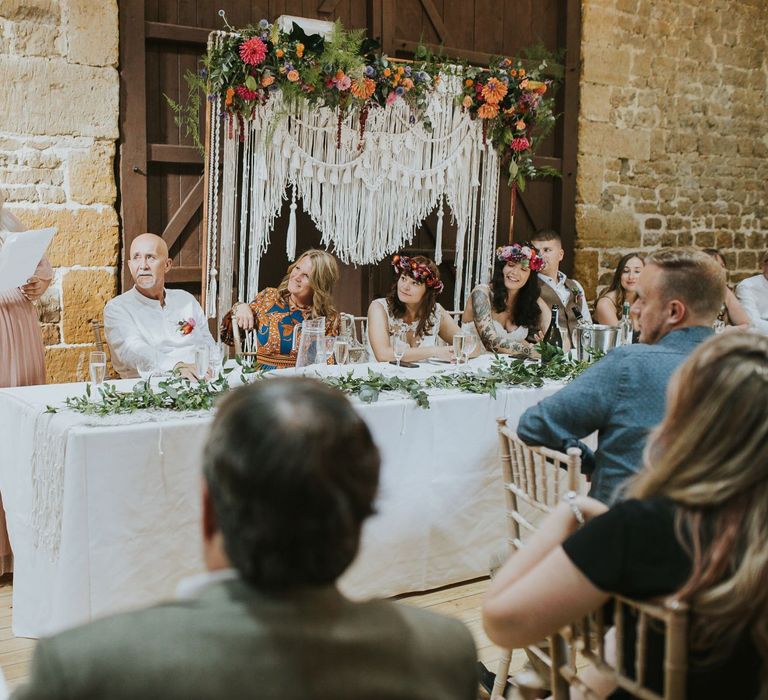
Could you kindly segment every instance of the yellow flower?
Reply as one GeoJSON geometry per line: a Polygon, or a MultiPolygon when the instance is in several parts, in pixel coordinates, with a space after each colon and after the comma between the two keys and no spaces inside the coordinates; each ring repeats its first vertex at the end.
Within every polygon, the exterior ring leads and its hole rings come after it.
{"type": "Polygon", "coordinates": [[[472,106],[473,101],[471,97],[468,95],[463,98],[462,105],[464,108],[468,108],[472,106]]]}
{"type": "Polygon", "coordinates": [[[507,93],[507,86],[499,80],[495,78],[489,78],[489,79],[482,89],[482,94],[487,103],[492,104],[498,104],[504,97],[507,93]]]}
{"type": "Polygon", "coordinates": [[[478,111],[478,116],[482,119],[491,119],[495,118],[498,114],[499,109],[497,104],[486,103],[481,106],[478,111]]]}
{"type": "Polygon", "coordinates": [[[298,71],[294,69],[294,70],[289,71],[287,74],[287,79],[292,82],[295,82],[299,80],[299,75],[298,71]]]}
{"type": "Polygon", "coordinates": [[[529,80],[523,81],[527,83],[526,84],[525,89],[536,92],[540,94],[544,94],[547,90],[547,86],[545,83],[528,79],[529,80]]]}
{"type": "Polygon", "coordinates": [[[305,48],[305,47],[302,43],[298,43],[296,46],[296,53],[298,58],[302,58],[305,48]]]}

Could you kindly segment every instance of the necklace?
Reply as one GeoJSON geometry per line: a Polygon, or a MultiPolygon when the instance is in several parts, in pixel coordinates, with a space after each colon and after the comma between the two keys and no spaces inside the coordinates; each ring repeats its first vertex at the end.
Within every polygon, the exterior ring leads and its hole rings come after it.
{"type": "Polygon", "coordinates": [[[289,301],[289,305],[294,307],[300,310],[306,310],[310,308],[312,304],[307,304],[303,305],[299,303],[293,295],[294,294],[289,294],[288,301],[289,301]]]}

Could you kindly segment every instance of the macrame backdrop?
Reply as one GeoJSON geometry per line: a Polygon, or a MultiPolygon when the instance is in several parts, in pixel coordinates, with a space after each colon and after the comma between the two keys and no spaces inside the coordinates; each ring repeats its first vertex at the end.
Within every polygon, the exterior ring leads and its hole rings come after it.
{"type": "MultiPolygon", "coordinates": [[[[484,139],[481,122],[471,120],[454,99],[461,92],[460,77],[443,74],[425,113],[433,129],[428,132],[401,98],[385,108],[370,109],[361,138],[360,115],[350,114],[339,127],[338,112],[305,103],[288,107],[279,91],[243,121],[228,114],[212,118],[206,135],[208,164],[206,311],[209,317],[221,316],[232,305],[234,264],[238,264],[238,300],[252,300],[259,288],[259,265],[285,198],[291,198],[286,244],[287,257],[292,260],[296,251],[296,208],[300,202],[321,233],[320,243],[346,263],[373,264],[405,247],[430,213],[438,209],[435,260],[441,262],[443,217],[446,206],[457,229],[454,308],[460,308],[473,284],[488,281],[495,241],[500,165],[495,149],[484,139]],[[221,199],[221,218],[218,211],[219,194],[221,199]]],[[[220,96],[212,103],[212,115],[223,115],[220,96]]]]}

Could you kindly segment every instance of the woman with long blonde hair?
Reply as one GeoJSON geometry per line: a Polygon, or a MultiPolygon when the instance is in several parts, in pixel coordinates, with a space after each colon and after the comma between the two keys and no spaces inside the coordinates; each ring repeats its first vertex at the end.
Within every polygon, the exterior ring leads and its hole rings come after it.
{"type": "MultiPolygon", "coordinates": [[[[589,497],[572,496],[555,509],[523,550],[510,559],[490,586],[482,614],[489,639],[510,649],[532,643],[604,604],[612,593],[638,599],[672,596],[689,605],[691,612],[687,696],[696,700],[768,698],[768,405],[768,337],[741,333],[720,335],[702,344],[676,372],[669,385],[666,415],[645,446],[643,470],[629,483],[628,499],[607,509],[589,497]]],[[[649,683],[661,691],[663,639],[652,629],[646,642],[649,662],[646,672],[649,683]]],[[[625,668],[634,669],[634,645],[624,647],[625,668]]],[[[629,697],[618,690],[610,698],[629,697]]]]}
{"type": "Polygon", "coordinates": [[[257,364],[267,369],[275,369],[295,366],[297,351],[293,346],[294,328],[307,319],[324,317],[326,321],[326,335],[338,335],[339,315],[333,304],[333,288],[339,278],[339,266],[334,256],[322,250],[309,249],[288,267],[285,275],[277,288],[269,287],[259,292],[250,304],[238,302],[232,308],[231,316],[226,316],[223,323],[221,335],[223,342],[232,342],[231,322],[237,322],[239,327],[245,330],[255,329],[258,343],[257,364]]]}

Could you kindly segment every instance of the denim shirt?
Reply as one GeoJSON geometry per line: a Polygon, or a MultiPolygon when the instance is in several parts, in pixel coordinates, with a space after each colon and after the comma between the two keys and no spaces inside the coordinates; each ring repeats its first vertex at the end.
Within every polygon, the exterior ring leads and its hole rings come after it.
{"type": "Polygon", "coordinates": [[[568,441],[580,440],[598,430],[598,446],[595,452],[590,496],[608,504],[620,500],[620,486],[641,467],[643,450],[649,433],[662,419],[665,411],[667,385],[673,372],[681,365],[698,345],[712,335],[712,328],[697,326],[671,331],[655,344],[636,344],[614,349],[560,391],[527,410],[520,419],[517,430],[519,437],[526,443],[561,450],[568,441]]]}

